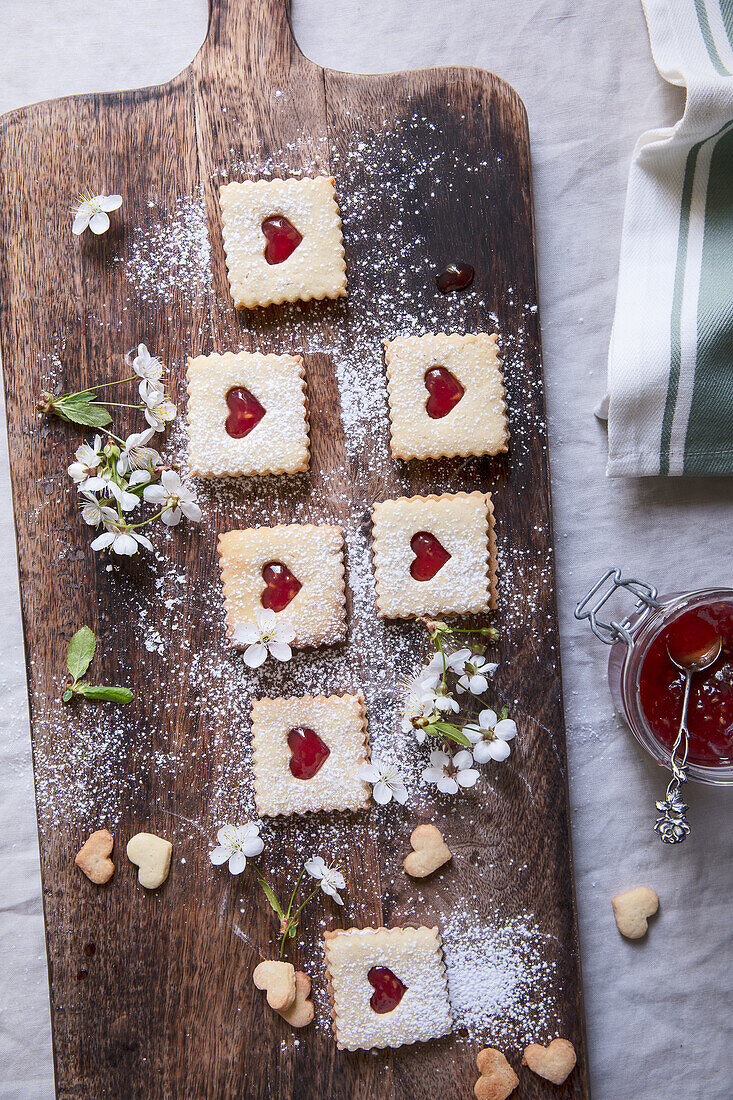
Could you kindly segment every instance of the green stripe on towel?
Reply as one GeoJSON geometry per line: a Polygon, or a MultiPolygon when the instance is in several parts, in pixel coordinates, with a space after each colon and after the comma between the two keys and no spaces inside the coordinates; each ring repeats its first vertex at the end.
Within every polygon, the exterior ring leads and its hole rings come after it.
{"type": "Polygon", "coordinates": [[[707,191],[697,319],[697,352],[693,391],[685,445],[684,474],[731,474],[733,470],[733,129],[729,129],[717,142],[711,158],[707,191]]]}

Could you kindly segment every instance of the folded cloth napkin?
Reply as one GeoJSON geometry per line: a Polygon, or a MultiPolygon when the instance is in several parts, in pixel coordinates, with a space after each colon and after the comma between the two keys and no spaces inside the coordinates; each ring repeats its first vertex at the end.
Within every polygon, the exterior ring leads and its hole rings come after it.
{"type": "Polygon", "coordinates": [[[688,88],[684,117],[673,127],[648,131],[638,139],[631,164],[623,227],[618,290],[608,363],[609,476],[733,474],[733,0],[643,0],[655,64],[666,81],[688,88]]]}

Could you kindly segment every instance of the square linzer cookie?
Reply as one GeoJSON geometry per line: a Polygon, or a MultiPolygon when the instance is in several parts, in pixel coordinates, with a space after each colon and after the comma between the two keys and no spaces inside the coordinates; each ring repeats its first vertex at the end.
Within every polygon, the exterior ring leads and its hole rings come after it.
{"type": "Polygon", "coordinates": [[[449,1034],[452,1026],[446,971],[438,928],[379,928],[335,930],[323,933],[328,986],[331,999],[334,1034],[338,1048],[349,1050],[395,1047],[419,1041],[428,1041],[449,1034]]]}
{"type": "Polygon", "coordinates": [[[366,713],[361,695],[255,699],[252,704],[253,762],[256,813],[263,816],[298,814],[314,811],[355,811],[370,805],[371,787],[357,776],[360,768],[369,757],[366,713]]]}
{"type": "Polygon", "coordinates": [[[400,337],[384,343],[391,424],[391,448],[393,456],[403,459],[418,459],[478,455],[493,455],[507,451],[508,433],[503,378],[495,334],[459,335],[436,334],[417,337],[400,337]]]}
{"type": "Polygon", "coordinates": [[[218,537],[226,623],[230,638],[238,625],[254,623],[256,610],[268,607],[293,627],[295,634],[292,644],[297,648],[342,642],[346,635],[345,591],[342,531],[340,527],[293,524],[228,531],[218,537]]]}
{"type": "Polygon", "coordinates": [[[346,271],[340,219],[332,177],[319,176],[314,178],[291,178],[230,183],[220,189],[224,247],[231,293],[236,307],[249,309],[288,302],[346,296],[346,271]]]}
{"type": "Polygon", "coordinates": [[[474,614],[496,607],[496,550],[493,522],[493,507],[490,494],[474,492],[395,499],[374,504],[373,510],[373,554],[378,615],[389,618],[408,618],[428,614],[474,614]]]}
{"type": "Polygon", "coordinates": [[[307,470],[309,463],[309,428],[303,358],[298,355],[280,355],[243,352],[190,357],[187,370],[188,401],[189,465],[192,476],[207,478],[272,474],[292,474],[307,470]]]}

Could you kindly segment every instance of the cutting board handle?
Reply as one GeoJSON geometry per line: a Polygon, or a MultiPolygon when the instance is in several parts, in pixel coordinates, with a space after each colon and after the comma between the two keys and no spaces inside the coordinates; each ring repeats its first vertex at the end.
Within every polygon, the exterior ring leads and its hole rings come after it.
{"type": "Polygon", "coordinates": [[[292,62],[295,56],[302,57],[292,32],[290,21],[290,0],[209,0],[209,20],[206,38],[201,48],[201,54],[208,58],[215,54],[221,63],[229,57],[240,67],[244,64],[266,76],[267,61],[271,58],[274,63],[288,56],[292,62]]]}

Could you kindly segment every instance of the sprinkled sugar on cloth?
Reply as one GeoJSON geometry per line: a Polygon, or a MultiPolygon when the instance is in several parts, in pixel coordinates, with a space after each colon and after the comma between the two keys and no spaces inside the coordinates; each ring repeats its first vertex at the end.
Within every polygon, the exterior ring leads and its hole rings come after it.
{"type": "Polygon", "coordinates": [[[733,470],[733,0],[643,0],[655,64],[666,81],[688,89],[684,116],[675,126],[647,131],[637,141],[630,171],[624,220],[616,310],[609,352],[608,376],[609,476],[732,474],[733,470]]]}

